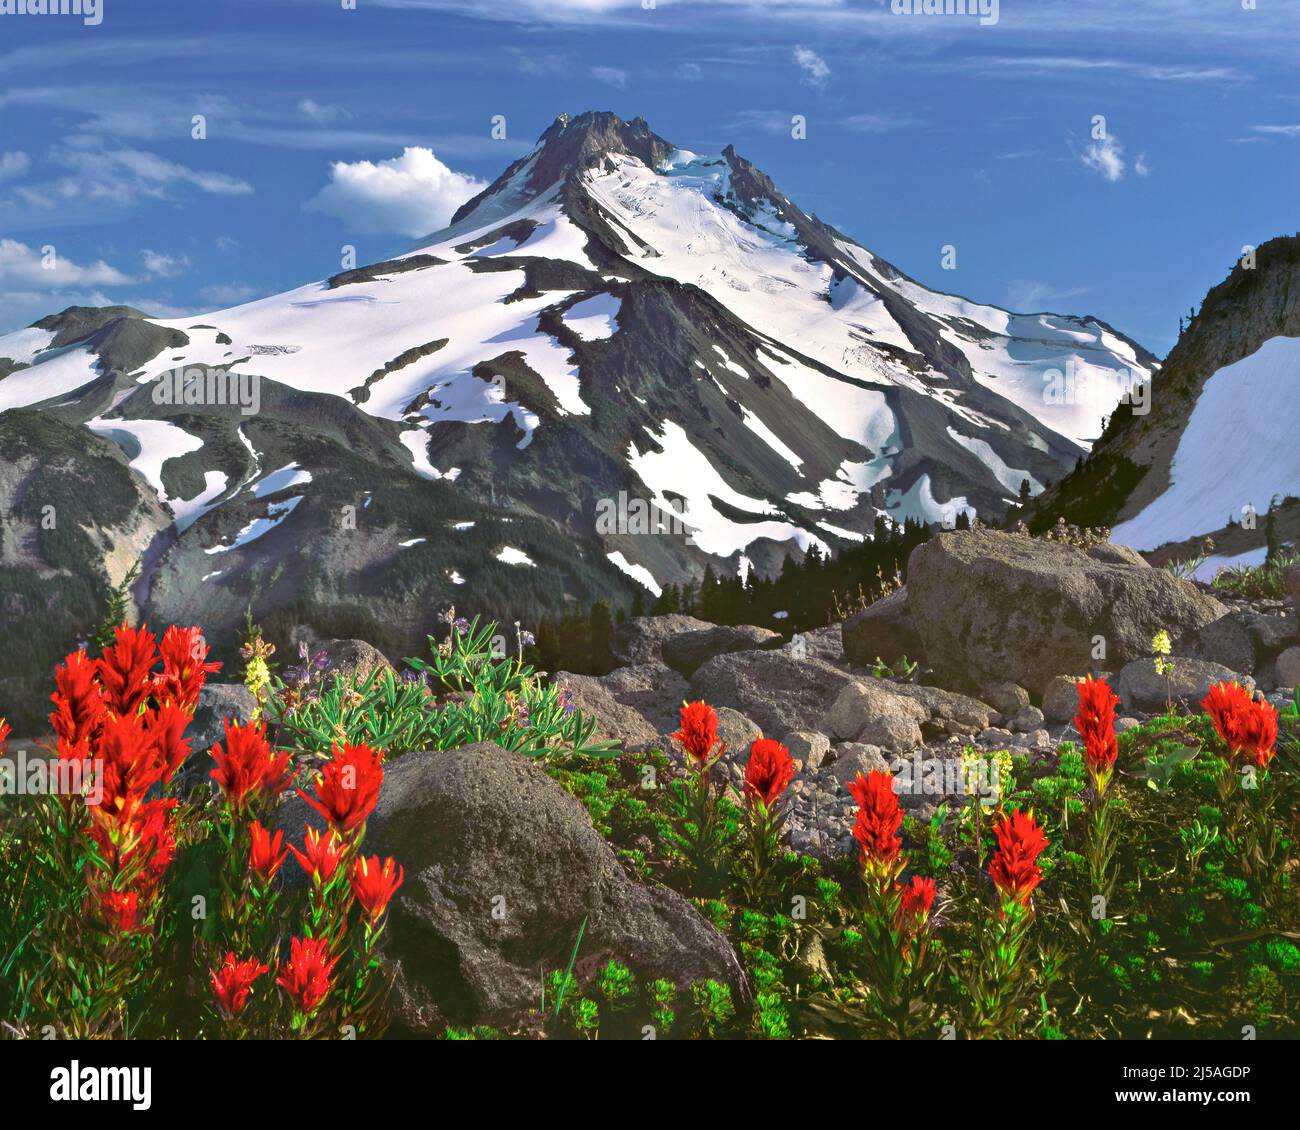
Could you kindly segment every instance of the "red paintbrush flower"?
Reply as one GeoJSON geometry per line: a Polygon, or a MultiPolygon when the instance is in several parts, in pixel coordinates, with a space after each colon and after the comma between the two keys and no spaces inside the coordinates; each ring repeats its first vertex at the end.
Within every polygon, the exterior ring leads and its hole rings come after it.
{"type": "Polygon", "coordinates": [[[1118,748],[1115,730],[1115,708],[1120,701],[1106,682],[1088,677],[1077,684],[1079,709],[1073,721],[1083,740],[1085,762],[1098,787],[1098,792],[1103,792],[1118,754],[1118,748]]]}
{"type": "Polygon", "coordinates": [[[1273,758],[1278,734],[1278,717],[1276,709],[1269,704],[1255,702],[1247,690],[1234,681],[1230,683],[1222,681],[1211,687],[1201,705],[1209,715],[1220,737],[1228,747],[1230,760],[1235,761],[1244,756],[1252,760],[1260,768],[1266,767],[1273,758]]]}
{"type": "Polygon", "coordinates": [[[50,724],[60,742],[73,749],[96,739],[103,724],[107,708],[102,688],[96,677],[97,665],[84,651],[74,651],[67,656],[63,665],[55,670],[57,691],[50,697],[56,708],[49,718],[50,724]]]}
{"type": "Polygon", "coordinates": [[[131,821],[149,789],[162,778],[165,768],[153,736],[147,729],[145,719],[137,713],[108,716],[103,726],[96,748],[96,754],[102,765],[103,796],[95,814],[99,818],[122,821],[131,821]]]}
{"type": "Polygon", "coordinates": [[[323,885],[329,882],[336,872],[343,853],[343,846],[337,834],[332,830],[324,834],[313,828],[307,827],[304,839],[304,850],[300,851],[290,844],[290,848],[303,870],[315,885],[323,885]]]}
{"type": "Polygon", "coordinates": [[[163,769],[162,779],[167,782],[191,753],[190,743],[185,737],[185,732],[194,716],[173,702],[167,702],[157,710],[145,713],[145,728],[155,743],[163,769]]]}
{"type": "Polygon", "coordinates": [[[5,718],[0,716],[0,753],[3,753],[6,747],[7,740],[12,731],[5,718]]]}
{"type": "Polygon", "coordinates": [[[108,709],[119,717],[134,714],[149,697],[153,683],[152,669],[157,659],[156,638],[144,628],[134,629],[124,625],[115,629],[115,644],[105,648],[100,659],[96,663],[96,669],[103,687],[108,709]]]}
{"type": "Polygon", "coordinates": [[[97,911],[101,918],[116,932],[126,934],[138,932],[143,928],[142,913],[139,894],[135,891],[108,891],[98,898],[97,911]]]}
{"type": "Polygon", "coordinates": [[[936,894],[936,885],[933,879],[914,876],[909,884],[900,890],[900,899],[896,925],[908,935],[913,934],[923,926],[928,919],[936,894]]]}
{"type": "Polygon", "coordinates": [[[264,723],[258,722],[240,726],[227,720],[224,724],[225,747],[219,743],[213,746],[211,754],[216,767],[210,774],[223,791],[229,804],[235,808],[240,808],[250,801],[262,797],[273,797],[282,793],[289,783],[288,766],[289,752],[273,753],[266,739],[264,723]]]}
{"type": "Polygon", "coordinates": [[[744,793],[748,803],[760,802],[767,808],[771,808],[785,791],[795,776],[795,767],[787,747],[774,739],[760,738],[752,743],[749,761],[746,766],[744,781],[744,793]]]}
{"type": "Polygon", "coordinates": [[[684,704],[680,711],[680,729],[672,736],[680,743],[691,762],[698,769],[703,769],[725,752],[725,744],[721,745],[716,754],[713,753],[714,746],[719,744],[717,735],[719,721],[715,710],[702,700],[684,704]]]}
{"type": "Polygon", "coordinates": [[[1032,812],[1022,814],[1017,807],[1008,815],[1003,813],[993,829],[997,844],[988,869],[991,878],[1005,901],[1014,901],[1027,907],[1030,896],[1041,880],[1042,874],[1036,863],[1037,858],[1048,845],[1045,835],[1034,819],[1032,812]]]}
{"type": "Polygon", "coordinates": [[[894,777],[891,773],[874,770],[865,778],[861,773],[847,787],[859,806],[852,835],[860,844],[860,860],[863,867],[883,876],[893,870],[898,860],[902,841],[898,833],[903,817],[893,786],[894,777]]]}
{"type": "Polygon", "coordinates": [[[324,937],[303,939],[294,936],[291,940],[291,955],[277,980],[300,1013],[309,1014],[313,1013],[330,991],[332,973],[338,958],[328,959],[329,939],[324,937]]]}
{"type": "Polygon", "coordinates": [[[159,646],[163,670],[154,680],[153,696],[161,704],[173,703],[191,714],[195,709],[208,674],[218,672],[222,664],[205,662],[210,650],[207,645],[202,632],[198,627],[183,628],[173,625],[167,629],[159,646]]]}
{"type": "Polygon", "coordinates": [[[283,832],[278,830],[273,835],[257,821],[253,821],[251,827],[251,841],[248,861],[250,870],[264,885],[269,884],[288,856],[288,849],[283,847],[283,832]]]}
{"type": "Polygon", "coordinates": [[[375,807],[383,777],[382,759],[380,754],[364,744],[357,745],[345,744],[342,749],[334,747],[332,760],[326,764],[316,780],[314,798],[299,789],[299,795],[343,835],[347,835],[363,824],[375,807]]]}
{"type": "Polygon", "coordinates": [[[253,982],[268,971],[270,967],[254,958],[238,961],[234,952],[229,952],[219,967],[210,972],[213,992],[223,1016],[230,1018],[242,1012],[248,1000],[253,982]]]}
{"type": "Polygon", "coordinates": [[[403,870],[391,857],[381,862],[378,856],[368,858],[359,858],[354,862],[351,874],[351,885],[354,896],[372,925],[376,924],[386,910],[392,896],[401,885],[404,877],[403,870]]]}

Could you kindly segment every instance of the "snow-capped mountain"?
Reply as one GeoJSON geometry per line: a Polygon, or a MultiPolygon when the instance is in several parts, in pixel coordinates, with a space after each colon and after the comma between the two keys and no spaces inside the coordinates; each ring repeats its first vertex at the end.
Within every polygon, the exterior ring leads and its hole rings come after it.
{"type": "Polygon", "coordinates": [[[31,561],[55,573],[81,555],[112,581],[142,557],[138,598],[159,617],[232,624],[245,610],[325,623],[377,620],[418,632],[434,609],[455,600],[498,617],[684,580],[704,569],[774,571],[787,553],[863,539],[878,515],[950,523],[960,512],[998,518],[1027,479],[1034,494],[1074,465],[1126,389],[1156,368],[1151,354],[1096,318],[1011,312],[930,290],[798,207],[732,148],[710,157],[679,150],[637,121],[591,113],[557,119],[530,153],[456,213],[450,226],[394,258],[240,306],[186,319],[154,319],[127,308],[68,310],[0,340],[0,445],[41,442],[76,475],[92,460],[115,502],[103,506],[92,489],[59,546],[38,527],[38,481],[11,473],[0,495],[14,522],[0,565],[31,561]],[[619,516],[651,503],[670,528],[648,535],[634,520],[605,521],[612,503],[619,516]]]}
{"type": "Polygon", "coordinates": [[[1198,575],[1208,580],[1223,566],[1261,563],[1266,555],[1266,515],[1272,506],[1278,538],[1300,539],[1300,400],[1296,395],[1300,351],[1300,236],[1271,239],[1238,263],[1224,282],[1211,290],[1164,363],[1144,412],[1121,406],[1083,467],[1055,483],[1036,502],[1033,524],[1044,525],[1059,515],[1078,524],[1112,525],[1112,539],[1152,554],[1155,560],[1199,560],[1207,536],[1217,547],[1199,567],[1198,575]]]}

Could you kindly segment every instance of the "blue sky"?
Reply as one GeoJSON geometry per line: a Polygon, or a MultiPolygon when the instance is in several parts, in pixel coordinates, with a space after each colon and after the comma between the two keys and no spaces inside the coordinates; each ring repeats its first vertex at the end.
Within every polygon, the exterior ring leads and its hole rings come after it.
{"type": "Polygon", "coordinates": [[[350,11],[338,0],[103,0],[102,23],[88,27],[76,16],[0,15],[0,332],[74,303],[126,302],[165,316],[216,309],[337,272],[343,244],[355,244],[361,263],[400,251],[529,146],[558,113],[600,108],[647,119],[656,132],[683,148],[714,153],[732,142],[796,201],[928,285],[1012,308],[1098,314],[1162,355],[1176,338],[1178,317],[1226,274],[1243,246],[1300,228],[1300,84],[1296,79],[1300,0],[1002,0],[994,25],[972,16],[895,14],[888,0],[362,0],[350,11]],[[940,269],[943,246],[957,248],[957,271],[940,269]],[[806,116],[807,139],[790,138],[793,114],[806,116]],[[193,115],[205,115],[207,138],[191,137],[193,115]],[[490,136],[493,116],[505,116],[507,139],[490,136]],[[1106,139],[1093,137],[1095,116],[1105,116],[1106,139]]]}

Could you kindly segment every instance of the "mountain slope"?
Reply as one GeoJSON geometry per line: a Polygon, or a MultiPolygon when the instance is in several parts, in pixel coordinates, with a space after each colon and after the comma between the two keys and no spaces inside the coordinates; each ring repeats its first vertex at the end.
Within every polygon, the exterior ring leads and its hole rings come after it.
{"type": "Polygon", "coordinates": [[[682,152],[641,122],[598,113],[557,119],[529,153],[410,252],[272,297],[191,319],[151,319],[125,308],[67,311],[0,340],[0,412],[34,408],[112,442],[174,520],[149,546],[137,597],[160,620],[202,616],[215,630],[233,624],[249,604],[259,616],[369,629],[414,642],[439,607],[456,600],[502,620],[696,577],[709,561],[721,570],[775,572],[786,554],[862,540],[879,516],[950,523],[963,511],[997,518],[1027,480],[1036,492],[1076,462],[1117,395],[1116,374],[1146,379],[1155,359],[1097,319],[1010,312],[930,291],[790,202],[767,177],[729,148],[716,158],[682,152]],[[1055,371],[1093,375],[1094,400],[1057,403],[1045,392],[1055,371]],[[629,512],[648,502],[670,520],[647,533],[629,512]],[[622,521],[604,521],[616,500],[622,521]]]}
{"type": "MultiPolygon", "coordinates": [[[[1031,511],[1030,526],[1044,528],[1060,516],[1075,524],[1112,526],[1114,540],[1157,554],[1158,560],[1192,558],[1208,535],[1223,551],[1205,564],[1205,574],[1230,561],[1253,563],[1264,555],[1264,516],[1273,500],[1300,497],[1300,404],[1293,392],[1300,369],[1300,236],[1271,239],[1256,250],[1253,268],[1238,263],[1225,281],[1211,290],[1154,379],[1148,413],[1119,405],[1085,464],[1037,497],[1031,511]],[[1250,529],[1250,510],[1258,516],[1250,529]]],[[[1286,509],[1285,527],[1299,526],[1292,506],[1286,509]]]]}

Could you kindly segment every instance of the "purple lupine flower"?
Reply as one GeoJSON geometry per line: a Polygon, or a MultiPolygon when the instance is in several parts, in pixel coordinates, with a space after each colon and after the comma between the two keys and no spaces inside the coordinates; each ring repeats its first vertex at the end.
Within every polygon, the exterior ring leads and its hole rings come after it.
{"type": "Polygon", "coordinates": [[[562,688],[558,695],[557,702],[565,716],[570,716],[574,713],[575,707],[575,703],[568,688],[562,688]]]}
{"type": "Polygon", "coordinates": [[[464,617],[457,617],[453,625],[457,633],[461,635],[467,634],[470,629],[470,621],[464,617]]]}
{"type": "Polygon", "coordinates": [[[533,633],[527,630],[520,630],[518,635],[519,641],[521,647],[529,647],[535,645],[536,641],[533,633]]]}

